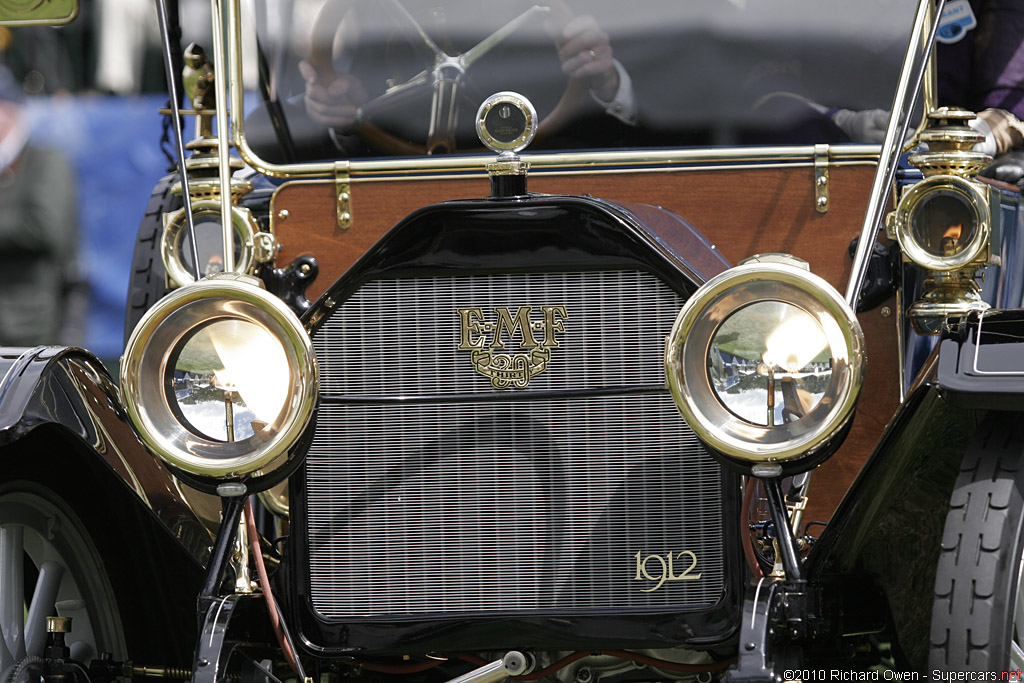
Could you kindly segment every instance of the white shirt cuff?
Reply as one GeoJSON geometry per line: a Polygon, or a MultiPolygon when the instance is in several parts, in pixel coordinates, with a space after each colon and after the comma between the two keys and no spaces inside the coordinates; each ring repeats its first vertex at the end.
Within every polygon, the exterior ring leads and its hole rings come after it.
{"type": "Polygon", "coordinates": [[[631,126],[636,124],[637,114],[636,100],[631,79],[628,73],[618,60],[613,60],[619,79],[619,86],[615,96],[610,102],[603,101],[591,90],[591,95],[594,100],[603,107],[608,114],[631,126]]]}

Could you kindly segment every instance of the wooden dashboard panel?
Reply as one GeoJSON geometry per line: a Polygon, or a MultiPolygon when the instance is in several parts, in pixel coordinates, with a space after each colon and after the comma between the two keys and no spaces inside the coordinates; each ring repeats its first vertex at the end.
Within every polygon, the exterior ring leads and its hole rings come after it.
{"type": "MultiPolygon", "coordinates": [[[[694,170],[647,173],[607,173],[531,176],[528,188],[534,192],[593,196],[614,201],[659,205],[680,215],[706,235],[731,263],[760,252],[785,252],[806,259],[816,273],[844,292],[851,264],[848,249],[851,239],[859,233],[874,173],[874,166],[832,166],[829,171],[830,210],[823,214],[815,210],[814,171],[812,167],[694,170]]],[[[272,201],[272,225],[281,248],[277,262],[283,265],[304,254],[317,258],[320,273],[306,293],[312,299],[318,297],[399,220],[421,206],[447,200],[488,196],[490,184],[486,178],[354,182],[350,185],[353,226],[347,230],[337,227],[334,181],[294,181],[281,186],[272,201]]],[[[869,362],[862,400],[850,433],[840,452],[816,471],[810,506],[804,520],[827,520],[882,433],[899,402],[895,305],[894,301],[859,316],[867,339],[869,362]]]]}
{"type": "MultiPolygon", "coordinates": [[[[844,290],[850,262],[845,248],[860,229],[874,168],[865,166],[839,166],[830,168],[830,211],[820,215],[814,207],[813,168],[784,168],[646,173],[607,173],[587,175],[530,177],[530,191],[557,194],[585,194],[615,201],[654,204],[676,212],[702,231],[732,263],[761,251],[791,253],[810,261],[812,271],[844,290]]],[[[301,255],[313,255],[319,260],[320,274],[307,290],[309,298],[316,298],[397,222],[419,207],[446,200],[488,196],[489,186],[487,179],[446,179],[351,183],[353,226],[346,230],[336,226],[334,182],[328,181],[295,181],[280,187],[272,202],[273,229],[282,248],[278,263],[287,263],[301,255]]]]}

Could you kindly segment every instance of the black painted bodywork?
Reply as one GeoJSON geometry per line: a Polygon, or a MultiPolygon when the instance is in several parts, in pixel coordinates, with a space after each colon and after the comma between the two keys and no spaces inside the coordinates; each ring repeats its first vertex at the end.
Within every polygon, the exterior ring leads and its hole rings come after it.
{"type": "Polygon", "coordinates": [[[0,356],[0,463],[2,483],[17,490],[21,481],[53,491],[79,516],[100,553],[117,594],[129,650],[138,664],[188,667],[196,638],[195,601],[212,537],[165,470],[140,444],[121,407],[119,392],[103,366],[94,356],[78,349],[39,347],[30,349],[1,349],[0,356]]]}
{"type": "Polygon", "coordinates": [[[915,387],[894,417],[878,447],[849,491],[808,558],[809,579],[822,589],[832,637],[841,641],[843,634],[871,634],[893,641],[896,659],[909,669],[925,672],[936,569],[949,500],[964,456],[983,418],[996,411],[1009,415],[1024,408],[1024,383],[1019,373],[1024,369],[1024,310],[975,312],[960,320],[951,320],[924,368],[915,387]]]}
{"type": "Polygon", "coordinates": [[[1024,310],[975,312],[958,321],[950,321],[949,330],[939,343],[938,382],[949,401],[966,407],[985,408],[996,410],[1024,410],[1024,316],[1024,310]]]}
{"type": "Polygon", "coordinates": [[[903,404],[880,443],[811,552],[807,564],[808,580],[822,588],[831,644],[838,645],[844,634],[873,634],[893,642],[904,665],[920,672],[925,667],[936,564],[948,503],[962,457],[981,417],[977,412],[954,407],[943,399],[935,383],[922,384],[903,404]]]}
{"type": "MultiPolygon", "coordinates": [[[[692,227],[694,238],[702,241],[706,254],[680,254],[663,241],[625,207],[589,197],[530,195],[508,199],[497,198],[446,202],[418,210],[399,223],[326,292],[307,315],[312,332],[333,307],[366,280],[387,277],[416,277],[441,273],[538,272],[574,269],[638,268],[655,274],[686,296],[692,293],[705,279],[730,265],[692,227]],[[719,269],[705,274],[691,260],[698,256],[713,260],[719,269]]],[[[664,210],[654,209],[673,222],[686,225],[679,217],[664,210]]]]}

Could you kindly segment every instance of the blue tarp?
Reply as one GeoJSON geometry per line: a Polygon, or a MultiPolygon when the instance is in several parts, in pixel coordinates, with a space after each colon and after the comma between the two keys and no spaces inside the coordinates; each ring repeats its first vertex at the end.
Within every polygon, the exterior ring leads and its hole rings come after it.
{"type": "Polygon", "coordinates": [[[94,96],[69,96],[27,101],[25,106],[36,143],[62,149],[77,170],[80,226],[80,266],[91,287],[91,297],[84,342],[85,347],[107,362],[116,361],[122,351],[125,304],[137,229],[154,185],[167,171],[168,163],[161,152],[162,117],[157,110],[166,103],[166,96],[150,95],[135,97],[94,96]]]}

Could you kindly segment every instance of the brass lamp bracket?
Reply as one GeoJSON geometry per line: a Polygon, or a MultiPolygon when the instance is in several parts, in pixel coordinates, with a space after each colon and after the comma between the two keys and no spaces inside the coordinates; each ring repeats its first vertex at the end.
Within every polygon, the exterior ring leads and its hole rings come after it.
{"type": "Polygon", "coordinates": [[[824,214],[829,210],[830,203],[829,190],[829,146],[826,144],[816,144],[814,150],[814,173],[815,207],[818,212],[824,214]]]}
{"type": "Polygon", "coordinates": [[[353,219],[350,187],[350,182],[347,162],[337,162],[335,165],[335,186],[337,201],[337,225],[339,229],[346,230],[352,226],[353,219]]]}

